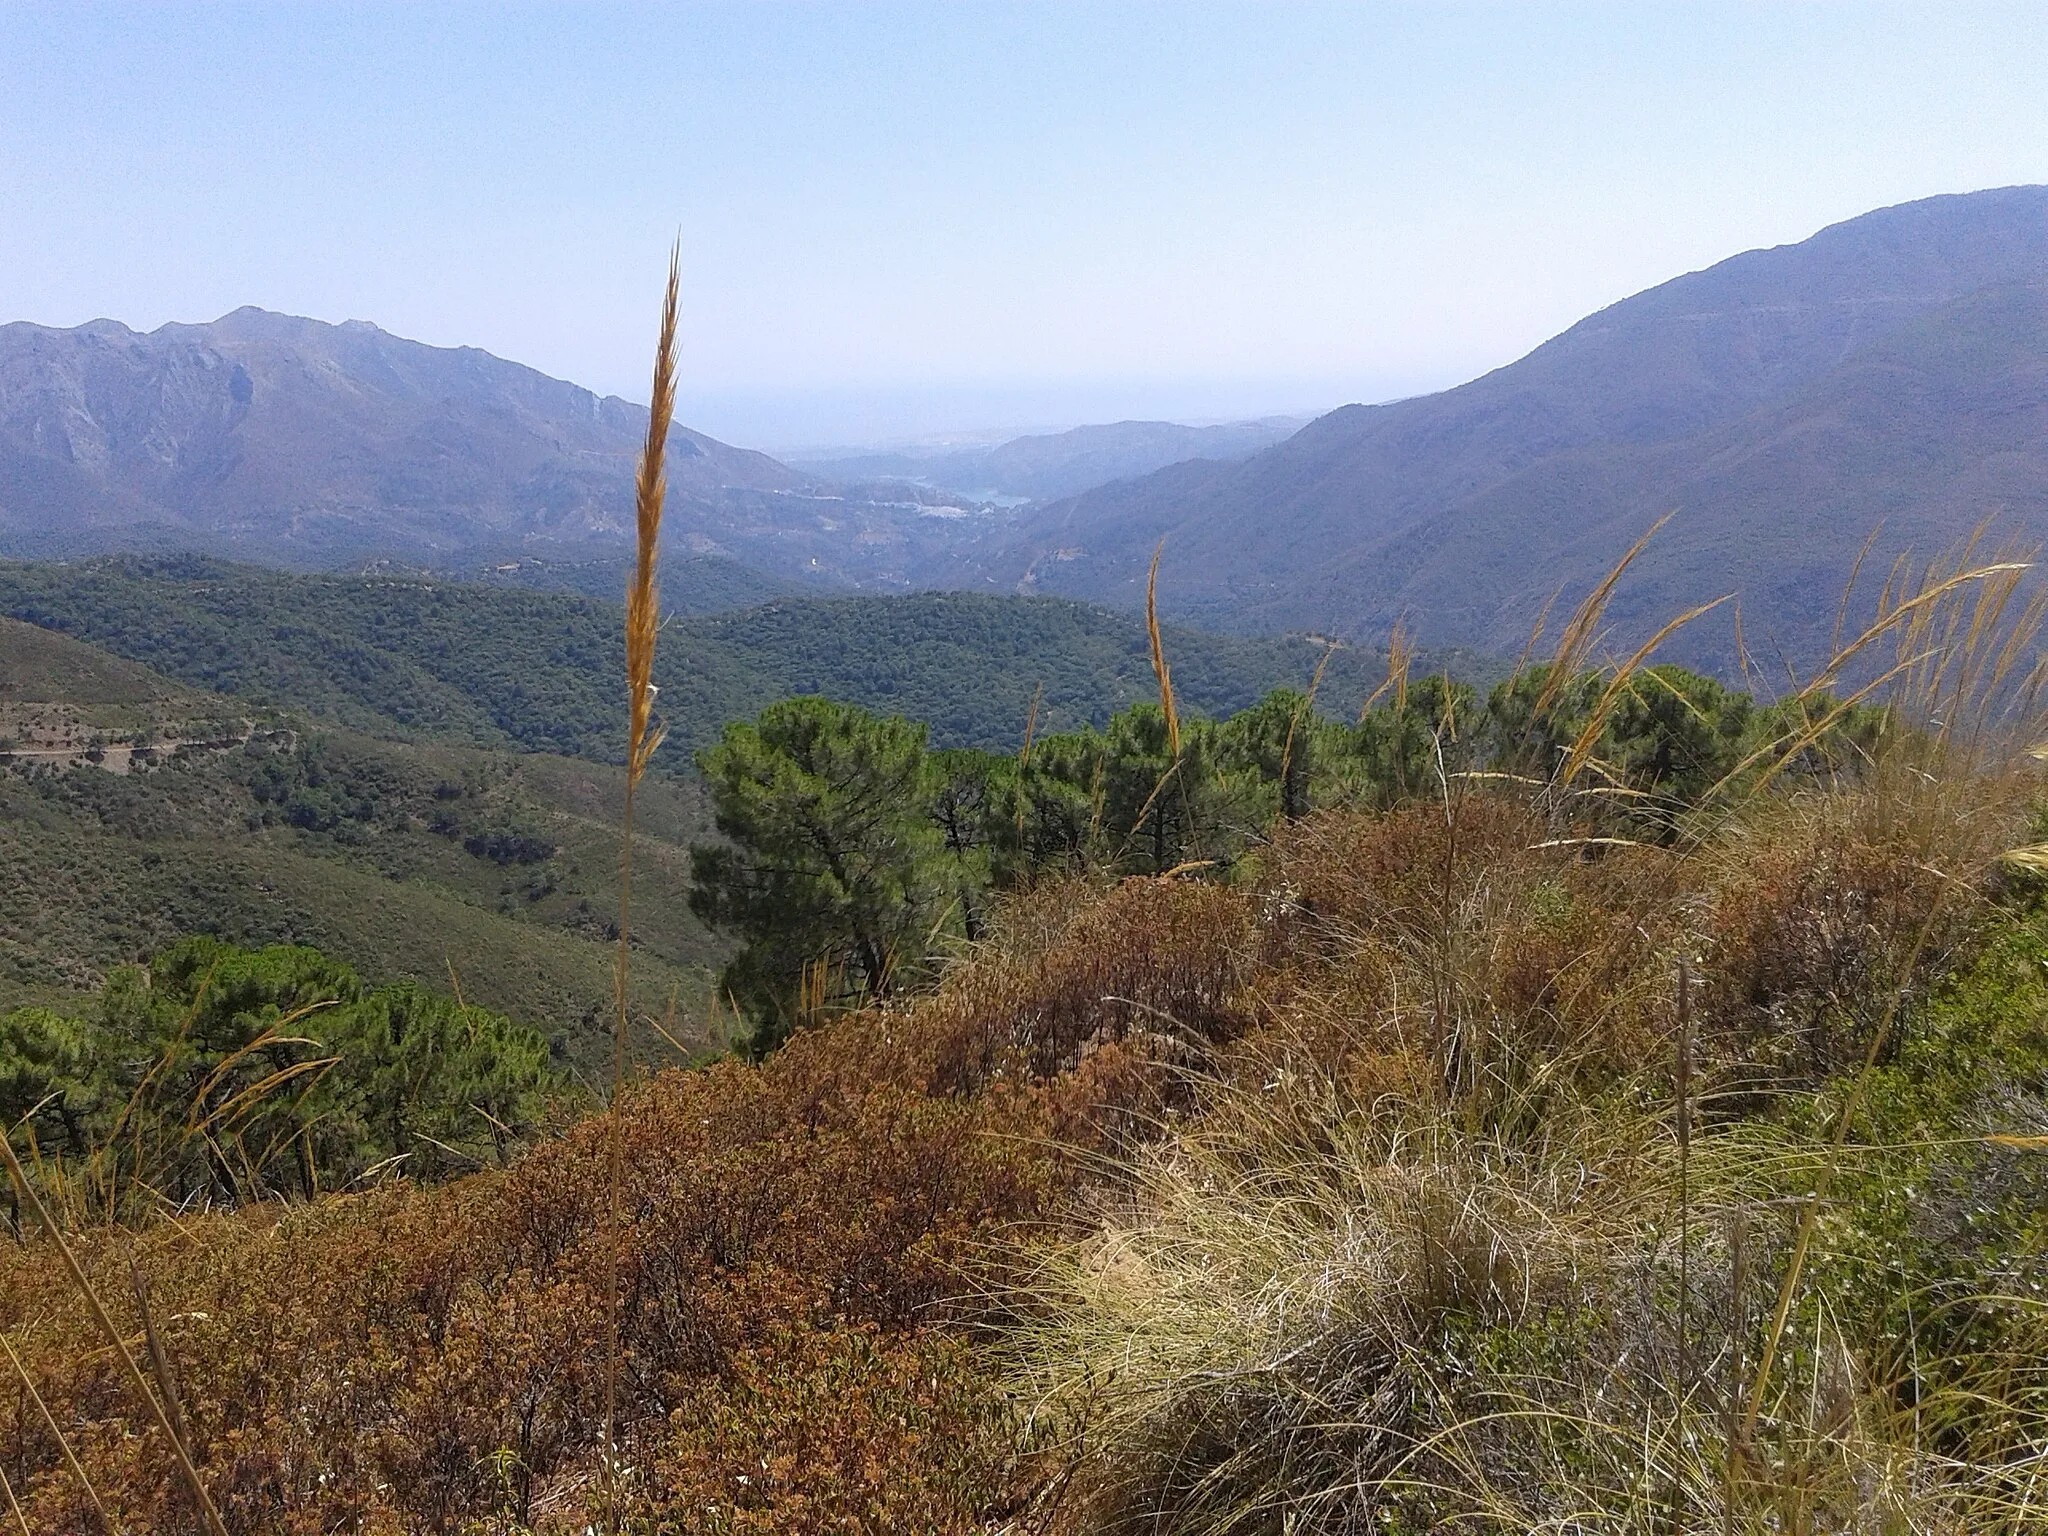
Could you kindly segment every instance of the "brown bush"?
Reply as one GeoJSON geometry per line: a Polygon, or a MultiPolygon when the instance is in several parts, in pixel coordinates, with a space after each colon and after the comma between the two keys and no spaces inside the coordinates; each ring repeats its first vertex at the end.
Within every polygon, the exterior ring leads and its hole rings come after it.
{"type": "Polygon", "coordinates": [[[1253,1059],[1303,1056],[1325,1068],[1362,1054],[1433,1062],[1447,1089],[1489,1078],[1506,1084],[1538,1065],[1600,1075],[1637,1064],[1667,1026],[1669,982],[1664,960],[1677,943],[1685,898],[1685,863],[1665,850],[1579,843],[1553,838],[1545,818],[1507,794],[1469,793],[1450,802],[1384,814],[1337,813],[1285,827],[1267,856],[1261,879],[1272,935],[1257,998],[1265,1017],[1281,1026],[1247,1043],[1253,1059]]]}
{"type": "Polygon", "coordinates": [[[963,1094],[1004,1076],[1047,1079],[1075,1067],[1085,1053],[1110,1042],[1148,1041],[1170,1060],[1233,1037],[1252,1023],[1242,990],[1257,966],[1259,943],[1252,905],[1237,891],[1199,881],[1134,878],[1101,889],[1079,881],[1048,884],[1013,901],[1002,921],[999,942],[973,964],[959,968],[917,1012],[918,1032],[930,1049],[930,1082],[936,1091],[963,1094]]]}
{"type": "MultiPolygon", "coordinates": [[[[581,1490],[557,1518],[580,1527],[597,1489],[607,1260],[604,1123],[592,1120],[513,1166],[430,1191],[395,1188],[282,1213],[265,1209],[169,1223],[133,1238],[216,1498],[236,1531],[454,1530],[480,1518],[540,1519],[547,1490],[581,1490]]],[[[627,1353],[622,1415],[631,1456],[671,1470],[637,1486],[650,1519],[667,1493],[699,1493],[703,1467],[800,1442],[806,1467],[851,1458],[888,1463],[892,1476],[833,1505],[851,1520],[917,1517],[937,1530],[968,1521],[961,1467],[979,1442],[963,1423],[882,1444],[892,1411],[850,1417],[822,1391],[735,1419],[697,1450],[673,1438],[696,1435],[729,1383],[739,1405],[757,1401],[792,1349],[821,1381],[881,1363],[901,1377],[914,1359],[936,1411],[957,1417],[982,1401],[963,1355],[926,1339],[942,1302],[971,1292],[975,1248],[1004,1225],[1046,1209],[1063,1173],[1044,1139],[1046,1108],[1034,1092],[939,1100],[891,1076],[890,1051],[869,1052],[864,1028],[846,1027],[800,1041],[769,1066],[668,1074],[631,1092],[627,1105],[629,1224],[620,1241],[627,1353]]],[[[132,1528],[198,1529],[170,1480],[165,1448],[132,1431],[139,1418],[46,1242],[28,1242],[0,1263],[0,1315],[102,1496],[132,1528]]],[[[0,1443],[12,1448],[4,1466],[40,1530],[84,1530],[92,1519],[48,1434],[13,1393],[0,1394],[0,1443]]],[[[121,1233],[83,1236],[84,1261],[118,1314],[126,1297],[121,1233]]]]}
{"type": "MultiPolygon", "coordinates": [[[[1832,1074],[1859,1068],[1875,1043],[1882,1059],[1897,1042],[1896,1025],[1930,986],[1950,971],[1989,918],[2004,884],[2001,856],[2024,836],[2038,781],[2031,773],[1987,772],[1941,775],[1909,761],[1890,765],[1856,792],[1789,796],[1759,807],[1730,835],[1694,858],[1698,895],[1689,918],[1700,962],[1703,1045],[1733,1089],[1810,1089],[1832,1074]]],[[[1724,1102],[1733,1109],[1746,1102],[1738,1093],[1724,1102]]]]}
{"type": "Polygon", "coordinates": [[[970,1513],[1000,1498],[1011,1453],[1010,1424],[996,1391],[965,1356],[965,1341],[930,1334],[892,1335],[868,1326],[819,1328],[795,1320],[782,1323],[728,1375],[696,1380],[676,1407],[646,1480],[645,1506],[660,1511],[641,1528],[659,1532],[946,1531],[972,1528],[970,1513]]]}
{"type": "MultiPolygon", "coordinates": [[[[236,1532],[579,1530],[605,1507],[601,1438],[608,1279],[616,1258],[621,1291],[623,1485],[635,1529],[969,1531],[1000,1517],[1024,1487],[1007,1398],[975,1339],[1032,1304],[1011,1286],[1023,1237],[1060,1239],[1108,1206],[1075,1199],[1085,1180],[1129,1168],[1133,1144],[1191,1122],[1217,1079],[1309,1160],[1338,1156],[1362,1116],[1397,1106],[1417,1124],[1456,1112],[1464,1134],[1513,1146],[1553,1103],[1623,1082],[1654,1115],[1678,956],[1699,964],[1701,1013],[1716,1060],[1825,1071],[1860,1049],[1890,978],[1914,955],[1928,976],[1969,933],[1977,890],[1919,826],[1850,799],[1777,809],[1694,853],[1570,843],[1507,795],[1473,791],[1446,808],[1320,816],[1283,828],[1242,888],[1192,881],[1058,882],[1020,895],[932,992],[804,1032],[766,1063],[662,1074],[623,1095],[624,1226],[607,1229],[607,1122],[573,1124],[513,1165],[430,1190],[406,1187],[78,1235],[83,1260],[124,1327],[138,1329],[125,1266],[131,1245],[176,1369],[207,1481],[236,1532]]],[[[198,1525],[48,1242],[32,1239],[0,1253],[0,1319],[101,1495],[129,1528],[179,1533],[198,1525]]],[[[0,1463],[40,1532],[89,1530],[96,1517],[26,1395],[0,1389],[0,1463]]]]}
{"type": "MultiPolygon", "coordinates": [[[[624,1231],[606,1229],[606,1121],[575,1124],[512,1166],[433,1189],[407,1188],[167,1222],[145,1233],[89,1232],[76,1240],[104,1298],[132,1323],[124,1256],[131,1242],[176,1369],[209,1486],[235,1531],[581,1529],[599,1507],[606,1283],[615,1250],[622,1290],[621,1420],[633,1517],[648,1529],[704,1529],[713,1504],[729,1529],[964,1530],[1005,1486],[1010,1439],[1000,1399],[956,1334],[974,1316],[1002,1235],[1064,1209],[1079,1146],[1106,1146],[1157,1119],[1176,1080],[1176,1052],[1244,1028],[1237,997],[1253,931],[1244,898],[1211,885],[1135,881],[1106,889],[1064,884],[1018,902],[999,939],[960,964],[935,996],[806,1032],[760,1068],[730,1063],[642,1082],[624,1096],[624,1231]]],[[[28,1241],[0,1258],[0,1316],[103,1499],[134,1528],[197,1530],[168,1469],[46,1242],[28,1241]]],[[[94,1517],[34,1409],[0,1392],[5,1469],[40,1530],[84,1530],[94,1517]]]]}

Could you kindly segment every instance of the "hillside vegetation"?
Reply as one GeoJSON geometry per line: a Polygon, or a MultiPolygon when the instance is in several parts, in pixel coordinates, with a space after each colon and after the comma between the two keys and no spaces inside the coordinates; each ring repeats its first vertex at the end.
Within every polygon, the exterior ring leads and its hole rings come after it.
{"type": "Polygon", "coordinates": [[[148,967],[120,967],[90,1004],[70,1014],[33,1006],[0,1013],[0,1109],[50,1166],[65,1170],[53,1193],[80,1215],[139,1219],[159,1208],[312,1196],[399,1174],[421,1179],[503,1161],[538,1127],[549,1095],[566,1087],[550,1067],[548,1042],[535,1031],[413,982],[367,988],[351,970],[306,947],[276,946],[252,952],[193,937],[155,954],[148,967]]]}
{"type": "MultiPolygon", "coordinates": [[[[79,637],[191,686],[298,709],[362,730],[618,760],[624,747],[617,698],[623,659],[619,605],[570,593],[385,577],[313,577],[186,557],[0,565],[0,613],[79,637]]],[[[665,761],[679,768],[726,724],[788,694],[819,693],[933,722],[935,745],[1012,750],[1021,741],[1042,685],[1041,730],[1102,723],[1153,687],[1143,623],[1099,609],[1058,600],[933,593],[900,598],[785,599],[739,612],[671,620],[664,628],[657,675],[672,742],[665,761]]],[[[1307,640],[1262,640],[1171,630],[1179,684],[1192,707],[1218,714],[1247,706],[1276,685],[1306,685],[1323,651],[1307,640]]],[[[1323,690],[1331,709],[1354,711],[1385,673],[1374,653],[1343,650],[1330,663],[1323,690]]]]}
{"type": "MultiPolygon", "coordinates": [[[[0,673],[0,707],[61,703],[94,710],[145,709],[150,706],[195,712],[220,705],[194,690],[179,685],[144,666],[130,664],[101,649],[76,642],[60,634],[16,620],[0,619],[0,653],[6,656],[6,669],[0,673]]],[[[137,715],[138,727],[147,718],[137,715]]]]}
{"type": "MultiPolygon", "coordinates": [[[[239,943],[312,945],[379,981],[458,982],[474,1001],[549,1030],[582,1067],[601,1057],[622,743],[615,678],[622,659],[617,605],[566,592],[396,576],[310,577],[188,558],[0,566],[1,654],[0,747],[16,768],[1,776],[0,1001],[64,1002],[90,992],[109,971],[197,931],[239,943]]],[[[688,754],[778,696],[818,691],[932,722],[932,744],[1015,750],[1029,725],[1042,738],[1108,718],[1154,687],[1143,626],[1107,611],[1054,601],[936,594],[904,599],[782,600],[737,613],[671,620],[663,639],[661,704],[672,735],[641,808],[643,896],[636,995],[656,1013],[676,998],[678,1037],[692,1050],[716,1033],[708,970],[729,954],[689,910],[689,846],[711,832],[688,754]]],[[[1256,641],[1171,633],[1189,705],[1226,714],[1289,679],[1306,683],[1324,654],[1308,641],[1256,641]]],[[[1324,670],[1323,702],[1352,709],[1374,681],[1372,658],[1340,650],[1324,670]]]]}
{"type": "MultiPolygon", "coordinates": [[[[614,603],[625,589],[632,561],[609,547],[593,545],[580,549],[552,549],[544,557],[516,547],[456,565],[424,568],[413,573],[424,579],[482,585],[569,592],[614,603]]],[[[663,608],[669,615],[697,615],[753,607],[779,598],[804,595],[801,583],[772,577],[724,556],[672,554],[660,571],[663,608]]],[[[389,560],[366,563],[361,573],[409,574],[389,560]]]]}
{"type": "MultiPolygon", "coordinates": [[[[459,986],[471,1001],[545,1029],[579,1066],[599,1059],[613,979],[609,939],[616,838],[601,813],[618,802],[617,770],[532,756],[412,752],[386,744],[316,736],[294,749],[227,753],[121,778],[84,768],[60,775],[0,776],[0,1007],[19,1000],[64,1004],[90,992],[115,966],[139,960],[192,932],[240,943],[311,945],[374,978],[459,986]]],[[[709,974],[722,952],[687,911],[688,840],[700,831],[696,801],[687,789],[651,787],[639,851],[650,901],[640,934],[639,1002],[659,1015],[676,995],[685,1038],[700,1043],[708,1031],[709,974]]]]}
{"type": "MultiPolygon", "coordinates": [[[[223,701],[58,633],[19,625],[6,632],[4,678],[19,735],[0,754],[0,906],[0,1008],[22,1000],[64,1004],[93,991],[110,971],[196,932],[244,943],[313,945],[380,981],[460,985],[472,1000],[546,1029],[579,1065],[602,1050],[595,1031],[611,991],[610,928],[622,775],[612,766],[553,755],[382,740],[275,710],[221,723],[223,701]]],[[[688,912],[688,845],[707,829],[698,791],[678,778],[646,785],[639,813],[641,874],[650,903],[639,929],[642,1001],[655,1010],[677,996],[681,1037],[700,1042],[707,1032],[708,973],[723,951],[688,912]]]]}
{"type": "Polygon", "coordinates": [[[244,739],[263,727],[262,714],[173,682],[158,673],[52,631],[0,617],[0,763],[64,766],[88,761],[120,771],[139,759],[144,765],[189,743],[217,744],[244,739]]]}
{"type": "Polygon", "coordinates": [[[1840,772],[1867,755],[1886,724],[1882,712],[1815,692],[1769,707],[1674,665],[1637,670],[1618,694],[1596,672],[1565,676],[1546,663],[1497,685],[1487,697],[1442,676],[1412,680],[1397,671],[1354,725],[1321,717],[1310,694],[1284,689],[1221,720],[1181,715],[1170,688],[1095,728],[1036,737],[1016,754],[928,750],[924,727],[815,696],[778,701],[753,722],[735,723],[700,757],[721,843],[693,848],[693,910],[740,942],[720,990],[754,1019],[756,1051],[821,1016],[893,994],[942,966],[958,945],[979,939],[998,893],[1078,871],[1169,877],[1198,871],[1226,878],[1261,849],[1272,828],[1326,806],[1395,805],[1473,778],[1534,781],[1597,762],[1609,797],[1580,809],[1587,837],[1672,844],[1701,800],[1736,792],[1766,770],[1793,781],[1840,772]],[[1779,742],[1799,747],[1780,762],[1779,742]]]}
{"type": "MultiPolygon", "coordinates": [[[[1295,781],[1291,750],[1241,770],[1265,798],[1201,859],[1094,837],[991,884],[980,927],[940,964],[803,1015],[764,1059],[635,1077],[605,1112],[545,1135],[506,1166],[338,1198],[266,1197],[109,1223],[64,1200],[79,1159],[31,1159],[0,1271],[0,1327],[38,1396],[0,1397],[6,1477],[32,1529],[202,1528],[174,1465],[181,1447],[230,1528],[323,1531],[1503,1532],[1609,1530],[2037,1532],[2047,1451],[2048,893],[2034,721],[2001,714],[2039,624],[2007,570],[1930,582],[1880,639],[1903,663],[1885,708],[1833,699],[1827,677],[1768,707],[1674,671],[1580,664],[1599,614],[1582,610],[1558,656],[1478,701],[1402,679],[1295,781]],[[141,1396],[180,1403],[179,1427],[138,1428],[141,1396]],[[31,1232],[37,1191],[66,1236],[31,1232]],[[115,1344],[154,1339],[131,1376],[115,1344]]],[[[841,923],[813,897],[851,890],[828,859],[791,886],[773,854],[822,803],[800,776],[822,778],[888,846],[891,820],[932,813],[916,727],[798,700],[728,733],[706,763],[733,859],[755,858],[795,914],[841,923]]],[[[1162,701],[1084,736],[1082,773],[1010,759],[1026,809],[1109,776],[1117,735],[1166,734],[1162,784],[1226,791],[1225,732],[1308,718],[1300,698],[1213,727],[1182,719],[1162,701]]]]}

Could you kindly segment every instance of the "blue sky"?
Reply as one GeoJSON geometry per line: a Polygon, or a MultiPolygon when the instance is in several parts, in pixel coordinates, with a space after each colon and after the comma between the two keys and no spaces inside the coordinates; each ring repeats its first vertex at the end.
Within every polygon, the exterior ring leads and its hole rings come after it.
{"type": "Polygon", "coordinates": [[[1443,387],[1509,360],[1601,304],[1741,249],[1802,238],[1823,224],[1898,200],[2048,177],[2048,7],[1831,3],[1243,5],[207,5],[191,1],[140,6],[0,5],[0,316],[67,325],[106,315],[144,328],[254,304],[497,352],[602,390],[641,398],[665,245],[679,229],[686,253],[686,420],[732,441],[781,448],[1141,416],[1209,419],[1310,409],[1443,387]]]}

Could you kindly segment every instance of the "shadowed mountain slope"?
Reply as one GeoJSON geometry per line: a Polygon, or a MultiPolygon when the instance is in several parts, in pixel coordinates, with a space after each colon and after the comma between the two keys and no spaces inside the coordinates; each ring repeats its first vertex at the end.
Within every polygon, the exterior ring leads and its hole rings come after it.
{"type": "MultiPolygon", "coordinates": [[[[1867,539],[1872,544],[1851,616],[1863,616],[1896,557],[1948,553],[1989,521],[1993,541],[2048,532],[2048,284],[1994,288],[1969,295],[1908,324],[1787,397],[1679,442],[1643,448],[1581,450],[1553,456],[1441,514],[1315,572],[1298,596],[1303,604],[1343,600],[1430,616],[1431,623],[1499,650],[1519,644],[1551,592],[1583,589],[1664,511],[1673,518],[1632,569],[1610,614],[1628,632],[1647,631],[1696,602],[1733,592],[1741,601],[1748,648],[1772,672],[1781,657],[1810,661],[1826,652],[1851,565],[1867,539]]],[[[1736,664],[1732,610],[1675,641],[1675,653],[1729,672],[1736,664]]]]}
{"type": "Polygon", "coordinates": [[[2041,528],[2039,463],[2032,446],[2045,360],[2030,283],[2048,281],[2048,187],[1927,199],[1836,225],[1799,244],[1748,253],[1609,306],[1510,366],[1442,395],[1334,412],[1239,465],[1181,464],[1129,484],[1101,488],[1038,511],[1006,545],[971,557],[985,574],[1032,589],[1127,604],[1141,600],[1146,560],[1162,535],[1169,540],[1161,587],[1182,616],[1256,627],[1329,626],[1352,636],[1382,632],[1401,612],[1431,641],[1513,648],[1539,605],[1560,587],[1583,592],[1658,515],[1679,512],[1655,561],[1654,613],[1738,588],[1755,623],[1793,633],[1795,610],[1833,608],[1833,596],[1873,524],[1888,518],[1889,540],[1931,550],[1993,515],[2041,528]]]}

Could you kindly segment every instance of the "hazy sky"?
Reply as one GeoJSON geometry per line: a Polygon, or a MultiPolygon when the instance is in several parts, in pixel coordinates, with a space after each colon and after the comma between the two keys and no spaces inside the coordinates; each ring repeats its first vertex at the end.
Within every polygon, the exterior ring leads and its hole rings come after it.
{"type": "Polygon", "coordinates": [[[1208,418],[1297,411],[1442,387],[1509,360],[1601,304],[1741,249],[1802,238],[1829,221],[1921,195],[2048,179],[2048,6],[1646,4],[683,6],[65,5],[0,2],[0,316],[67,325],[106,315],[145,328],[253,304],[494,351],[599,389],[641,398],[666,243],[682,232],[687,302],[685,420],[730,440],[775,448],[1143,415],[1208,418]]]}

